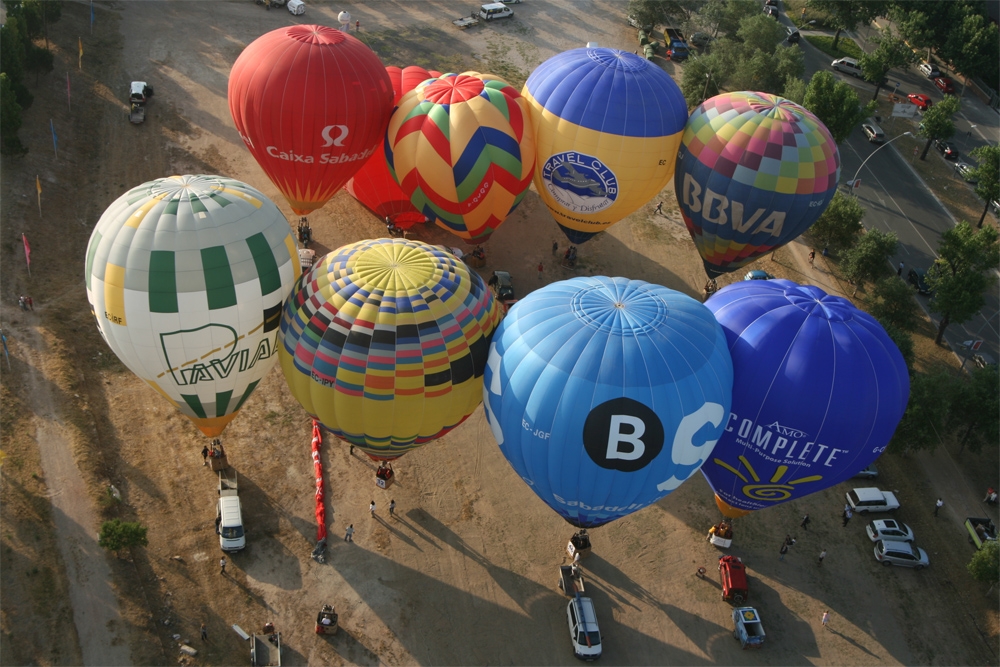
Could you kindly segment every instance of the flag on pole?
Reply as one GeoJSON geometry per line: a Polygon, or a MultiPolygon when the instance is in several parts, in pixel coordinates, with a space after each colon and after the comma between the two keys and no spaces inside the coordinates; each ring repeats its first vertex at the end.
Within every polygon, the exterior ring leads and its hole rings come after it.
{"type": "Polygon", "coordinates": [[[79,54],[78,63],[78,69],[82,69],[83,46],[82,45],[82,37],[78,37],[78,50],[79,54]]]}
{"type": "Polygon", "coordinates": [[[31,252],[30,245],[24,233],[22,233],[22,238],[28,271],[30,277],[30,256],[31,252]]]}
{"type": "Polygon", "coordinates": [[[40,179],[38,175],[36,175],[36,186],[38,205],[40,216],[40,218],[42,214],[41,207],[41,200],[42,188],[40,183],[40,179]]]}
{"type": "Polygon", "coordinates": [[[50,129],[52,134],[55,156],[58,160],[58,151],[57,144],[58,138],[56,133],[54,129],[54,124],[52,119],[50,117],[50,129]]]}
{"type": "Polygon", "coordinates": [[[90,5],[90,30],[92,35],[94,22],[95,17],[94,13],[93,0],[91,0],[90,5]]]}
{"type": "Polygon", "coordinates": [[[9,371],[11,368],[9,357],[9,353],[7,343],[7,339],[5,335],[0,331],[0,340],[2,340],[3,351],[6,359],[9,371]]]}

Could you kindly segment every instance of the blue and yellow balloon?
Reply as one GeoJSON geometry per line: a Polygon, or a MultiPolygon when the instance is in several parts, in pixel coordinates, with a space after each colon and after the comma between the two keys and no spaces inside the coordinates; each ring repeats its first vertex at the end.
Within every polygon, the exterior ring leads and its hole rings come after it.
{"type": "Polygon", "coordinates": [[[909,394],[909,376],[902,354],[879,323],[845,299],[827,294],[816,286],[802,286],[787,280],[743,281],[723,288],[705,303],[725,331],[734,369],[732,411],[710,461],[702,469],[725,516],[734,517],[814,493],[848,479],[883,453],[905,410],[909,394]]]}
{"type": "Polygon", "coordinates": [[[574,243],[582,243],[640,208],[666,186],[673,175],[675,159],[687,117],[687,105],[679,88],[663,69],[632,53],[606,48],[579,48],[559,54],[542,63],[528,78],[521,94],[528,100],[535,135],[536,165],[534,181],[538,193],[564,233],[574,243]]]}
{"type": "Polygon", "coordinates": [[[723,332],[709,310],[692,298],[664,287],[623,278],[587,277],[554,283],[533,292],[515,304],[495,332],[487,361],[483,390],[486,418],[502,452],[517,473],[543,501],[575,527],[598,527],[658,501],[694,474],[710,455],[730,413],[732,366],[723,332]]]}

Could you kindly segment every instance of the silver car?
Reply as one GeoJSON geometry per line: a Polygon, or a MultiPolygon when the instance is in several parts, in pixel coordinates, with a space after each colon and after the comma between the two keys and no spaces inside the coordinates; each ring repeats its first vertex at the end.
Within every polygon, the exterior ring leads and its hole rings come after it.
{"type": "Polygon", "coordinates": [[[872,542],[883,540],[907,542],[912,542],[914,539],[914,533],[907,525],[895,520],[874,520],[866,526],[866,532],[872,542]]]}
{"type": "Polygon", "coordinates": [[[899,566],[910,567],[919,570],[929,565],[929,559],[925,551],[906,542],[883,540],[876,542],[874,549],[875,558],[885,566],[899,566]]]}

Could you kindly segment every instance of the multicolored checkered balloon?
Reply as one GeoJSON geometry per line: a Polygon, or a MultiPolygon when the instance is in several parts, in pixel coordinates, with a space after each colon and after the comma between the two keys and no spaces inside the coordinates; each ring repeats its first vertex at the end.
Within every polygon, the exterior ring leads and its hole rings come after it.
{"type": "Polygon", "coordinates": [[[352,443],[374,459],[390,460],[441,436],[465,420],[480,404],[489,340],[502,316],[500,307],[480,277],[447,249],[405,239],[380,239],[357,242],[329,253],[297,282],[285,303],[280,323],[280,364],[292,393],[306,411],[337,436],[352,443]]]}
{"type": "Polygon", "coordinates": [[[390,172],[416,208],[443,228],[470,242],[485,241],[522,200],[531,182],[535,163],[535,149],[525,101],[517,90],[495,75],[467,72],[460,74],[451,73],[423,83],[402,97],[390,121],[385,142],[385,151],[390,172]]]}
{"type": "Polygon", "coordinates": [[[828,129],[813,114],[798,104],[774,95],[757,92],[736,92],[712,97],[694,110],[684,131],[674,178],[675,192],[688,229],[702,257],[708,275],[712,278],[743,266],[799,236],[815,222],[832,200],[839,180],[840,162],[838,149],[828,129]]]}

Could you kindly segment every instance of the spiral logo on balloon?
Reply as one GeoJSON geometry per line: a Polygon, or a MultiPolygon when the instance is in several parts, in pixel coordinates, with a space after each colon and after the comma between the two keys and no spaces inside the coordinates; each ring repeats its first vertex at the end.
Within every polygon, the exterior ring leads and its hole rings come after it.
{"type": "Polygon", "coordinates": [[[779,465],[767,483],[759,484],[761,479],[751,464],[744,456],[740,455],[738,460],[750,475],[754,484],[740,471],[728,463],[718,458],[713,459],[713,463],[731,472],[746,483],[741,490],[745,497],[755,500],[778,503],[787,500],[791,497],[795,485],[822,480],[822,475],[813,475],[780,483],[788,471],[788,466],[779,465]]]}

